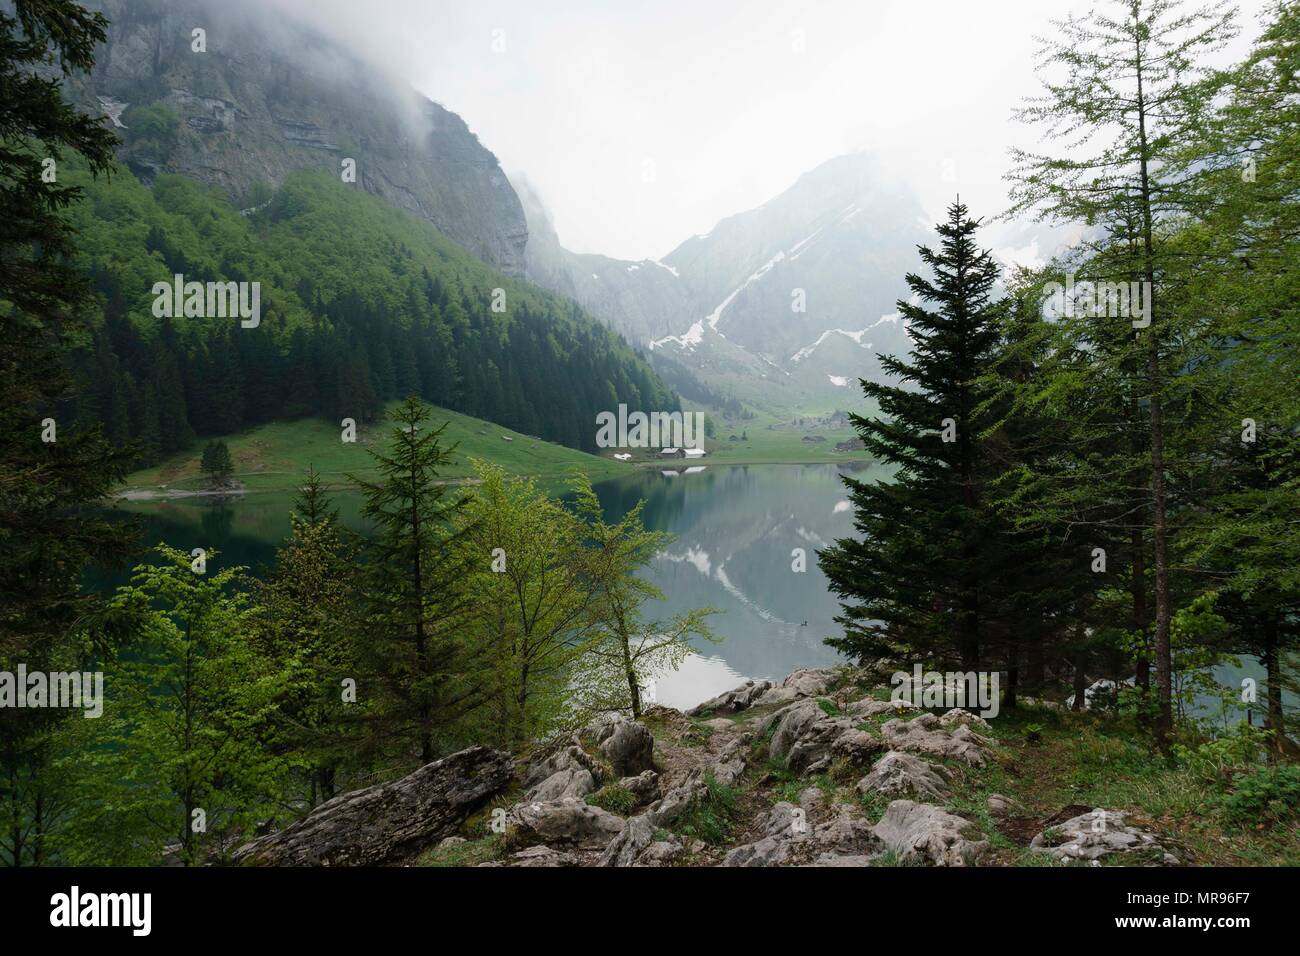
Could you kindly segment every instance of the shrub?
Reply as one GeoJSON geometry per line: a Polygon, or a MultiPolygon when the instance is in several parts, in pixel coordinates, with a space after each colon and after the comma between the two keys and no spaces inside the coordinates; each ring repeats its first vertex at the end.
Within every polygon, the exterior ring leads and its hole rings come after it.
{"type": "Polygon", "coordinates": [[[1178,760],[1196,779],[1209,782],[1230,779],[1232,771],[1253,768],[1259,764],[1263,755],[1263,748],[1270,732],[1253,728],[1241,722],[1232,733],[1192,748],[1176,744],[1172,751],[1178,760]]]}
{"type": "Polygon", "coordinates": [[[1300,816],[1300,766],[1292,764],[1262,767],[1236,777],[1233,791],[1219,799],[1226,820],[1239,825],[1260,821],[1283,821],[1300,816]]]}

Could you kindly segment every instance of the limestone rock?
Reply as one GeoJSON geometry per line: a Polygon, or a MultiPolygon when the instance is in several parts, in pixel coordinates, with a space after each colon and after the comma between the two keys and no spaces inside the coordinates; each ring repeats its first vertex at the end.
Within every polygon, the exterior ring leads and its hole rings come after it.
{"type": "MultiPolygon", "coordinates": [[[[1121,688],[1134,686],[1134,679],[1130,678],[1118,683],[1108,679],[1102,679],[1095,682],[1085,689],[1084,694],[1083,709],[1087,710],[1103,706],[1113,706],[1121,688]]],[[[1073,709],[1075,702],[1075,695],[1071,694],[1066,700],[1064,704],[1065,709],[1073,709]]]]}
{"type": "Polygon", "coordinates": [[[1018,801],[1011,797],[1000,794],[990,794],[987,799],[986,804],[991,815],[998,818],[1020,816],[1024,816],[1027,812],[1026,808],[1018,801]]]}
{"type": "Polygon", "coordinates": [[[938,718],[930,714],[925,714],[912,720],[893,719],[882,725],[881,732],[885,742],[890,749],[955,758],[973,767],[984,767],[986,760],[986,754],[992,745],[990,740],[974,733],[968,726],[961,726],[950,733],[943,729],[938,718]]]}
{"type": "Polygon", "coordinates": [[[248,865],[299,866],[380,865],[398,861],[454,833],[469,815],[509,782],[515,769],[509,754],[475,746],[429,764],[396,781],[342,794],[322,804],[301,820],[284,829],[244,845],[234,855],[234,863],[248,865]]]}
{"type": "Polygon", "coordinates": [[[616,774],[620,777],[634,776],[653,768],[654,737],[648,728],[638,722],[630,720],[621,720],[611,725],[599,739],[599,749],[613,767],[616,774]]]}
{"type": "Polygon", "coordinates": [[[723,786],[733,786],[744,772],[752,734],[744,733],[729,741],[712,762],[696,768],[681,785],[672,789],[642,813],[627,819],[619,832],[607,845],[598,862],[599,866],[630,866],[641,865],[640,858],[654,840],[654,835],[658,829],[676,819],[689,808],[694,800],[702,798],[708,791],[708,778],[723,786]]]}
{"type": "Polygon", "coordinates": [[[556,801],[523,803],[513,808],[507,816],[506,821],[508,843],[515,846],[527,846],[541,843],[549,845],[560,844],[590,849],[601,849],[622,829],[624,821],[616,815],[576,798],[563,798],[556,801]]]}
{"type": "Polygon", "coordinates": [[[752,706],[755,700],[772,687],[771,681],[747,681],[742,685],[708,700],[690,709],[686,713],[691,716],[697,716],[708,713],[732,713],[745,710],[752,706]]]}
{"type": "Polygon", "coordinates": [[[482,867],[506,866],[511,867],[568,867],[580,865],[580,860],[575,854],[542,845],[536,845],[512,854],[506,861],[495,861],[478,864],[482,867]]]}
{"type": "Polygon", "coordinates": [[[873,717],[885,714],[901,716],[920,712],[920,708],[908,701],[898,700],[883,701],[870,698],[864,698],[848,705],[845,709],[845,713],[853,717],[873,717]]]}
{"type": "Polygon", "coordinates": [[[861,794],[876,793],[891,797],[913,797],[930,800],[945,800],[950,794],[949,784],[951,779],[949,772],[946,768],[900,751],[891,750],[878,760],[870,772],[858,782],[856,789],[861,794]]]}
{"type": "Polygon", "coordinates": [[[988,732],[991,728],[987,721],[980,715],[961,708],[953,708],[939,718],[940,724],[945,728],[952,729],[964,725],[970,727],[974,730],[988,732]]]}
{"type": "Polygon", "coordinates": [[[596,789],[595,767],[593,762],[578,744],[576,738],[571,738],[569,742],[533,756],[525,765],[520,775],[525,788],[524,801],[529,802],[544,802],[569,797],[581,797],[596,789]]]}
{"type": "Polygon", "coordinates": [[[805,696],[816,696],[826,694],[835,680],[835,673],[829,669],[810,669],[802,668],[794,671],[781,682],[782,687],[795,690],[799,694],[805,696]]]}
{"type": "Polygon", "coordinates": [[[884,815],[874,829],[875,835],[888,847],[903,857],[923,856],[936,865],[959,866],[977,863],[989,848],[988,842],[979,838],[978,829],[971,822],[933,805],[904,800],[896,800],[891,802],[884,815]]]}
{"type": "Polygon", "coordinates": [[[643,805],[651,802],[659,797],[659,774],[652,770],[647,770],[636,776],[622,778],[618,783],[619,786],[631,792],[637,801],[637,805],[643,805]]]}
{"type": "Polygon", "coordinates": [[[1178,865],[1179,859],[1164,847],[1155,834],[1137,825],[1125,823],[1123,813],[1095,807],[1091,812],[1079,815],[1037,834],[1030,843],[1031,848],[1051,855],[1062,861],[1083,860],[1095,862],[1109,855],[1142,853],[1144,862],[1178,865]]]}
{"type": "Polygon", "coordinates": [[[761,839],[731,849],[720,865],[726,867],[754,867],[804,863],[815,859],[818,865],[837,865],[832,858],[844,857],[860,859],[879,849],[879,841],[857,807],[842,805],[830,820],[814,826],[792,804],[781,802],[773,807],[760,823],[761,839]]]}

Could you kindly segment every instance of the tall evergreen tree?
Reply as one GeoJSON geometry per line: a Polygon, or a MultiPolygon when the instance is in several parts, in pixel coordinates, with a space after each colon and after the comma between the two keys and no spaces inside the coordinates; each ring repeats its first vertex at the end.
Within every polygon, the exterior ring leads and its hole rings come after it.
{"type": "Polygon", "coordinates": [[[882,355],[882,368],[902,384],[861,383],[866,397],[877,403],[882,417],[849,416],[865,445],[877,459],[899,467],[892,480],[869,483],[845,476],[860,538],[845,538],[820,553],[822,567],[843,604],[844,635],[826,642],[857,659],[888,653],[918,653],[960,662],[967,670],[977,669],[991,622],[999,615],[994,588],[1000,566],[1003,524],[985,497],[990,466],[983,432],[994,420],[981,379],[990,368],[1006,305],[992,294],[999,271],[989,252],[978,249],[974,238],[978,225],[959,201],[950,207],[948,221],[938,226],[941,248],[918,247],[921,259],[933,271],[933,279],[910,273],[906,281],[920,303],[898,302],[913,342],[910,359],[882,355]]]}
{"type": "MultiPolygon", "coordinates": [[[[36,69],[54,63],[65,76],[92,69],[94,47],[105,39],[106,20],[68,0],[17,0],[0,11],[0,341],[0,555],[0,669],[13,670],[18,661],[37,671],[56,661],[75,668],[81,649],[72,632],[92,618],[97,605],[79,586],[88,561],[118,561],[130,548],[122,527],[88,514],[84,505],[101,499],[123,475],[127,458],[110,450],[96,430],[76,429],[70,415],[73,384],[68,372],[64,343],[85,331],[84,318],[91,296],[89,281],[72,263],[75,236],[66,212],[83,194],[60,175],[62,161],[78,153],[96,176],[109,170],[116,140],[97,119],[81,114],[63,98],[59,82],[36,69]]],[[[40,808],[50,802],[39,772],[47,764],[46,731],[61,711],[5,709],[0,714],[0,803],[8,823],[0,856],[15,866],[41,862],[47,836],[40,808]]]]}
{"type": "Polygon", "coordinates": [[[1203,86],[1206,72],[1199,58],[1220,48],[1234,33],[1234,11],[1222,3],[1185,12],[1177,0],[1116,0],[1110,9],[1054,22],[1058,38],[1044,42],[1043,95],[1030,99],[1019,114],[1024,121],[1041,125],[1061,146],[1053,155],[1016,150],[1011,174],[1014,213],[1035,209],[1045,218],[1104,226],[1099,248],[1110,253],[1111,271],[1088,279],[1142,282],[1147,305],[1129,347],[1117,360],[1143,382],[1148,425],[1146,437],[1155,604],[1153,645],[1158,687],[1155,730],[1159,742],[1166,745],[1172,726],[1172,661],[1170,635],[1173,607],[1170,573],[1171,510],[1169,472],[1173,464],[1166,418],[1171,378],[1186,364],[1187,329],[1180,328],[1170,300],[1189,263],[1184,253],[1164,241],[1169,221],[1185,213],[1194,194],[1188,175],[1179,175],[1176,162],[1204,124],[1211,100],[1203,86]],[[1115,265],[1112,257],[1127,250],[1126,261],[1115,265]]]}
{"type": "Polygon", "coordinates": [[[358,657],[370,671],[379,699],[371,711],[387,735],[408,747],[404,754],[429,763],[452,733],[458,720],[483,702],[485,689],[461,631],[468,599],[463,585],[466,575],[466,558],[460,540],[464,532],[453,524],[466,505],[463,496],[450,496],[438,473],[452,460],[452,451],[440,441],[445,427],[432,427],[430,407],[415,399],[408,399],[390,411],[390,439],[387,451],[370,451],[380,477],[373,481],[353,478],[364,494],[363,516],[374,526],[373,535],[364,541],[365,599],[355,633],[358,657]]]}

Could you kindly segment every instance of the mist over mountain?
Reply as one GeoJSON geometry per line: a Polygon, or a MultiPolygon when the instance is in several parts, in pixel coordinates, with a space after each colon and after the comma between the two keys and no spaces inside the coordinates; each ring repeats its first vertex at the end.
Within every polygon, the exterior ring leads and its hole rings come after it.
{"type": "Polygon", "coordinates": [[[888,180],[870,155],[857,153],[834,158],[804,175],[786,191],[760,207],[723,219],[708,234],[690,237],[661,260],[627,261],[570,252],[562,248],[543,202],[520,176],[514,178],[530,225],[526,275],[535,282],[569,296],[658,357],[668,356],[693,369],[709,384],[742,388],[761,384],[766,402],[793,408],[805,403],[823,404],[860,378],[880,375],[876,354],[907,351],[906,330],[894,314],[897,300],[908,293],[903,276],[916,265],[915,245],[927,241],[930,225],[914,195],[888,180]]]}
{"type": "Polygon", "coordinates": [[[521,205],[495,158],[456,114],[422,96],[306,25],[262,4],[234,0],[89,0],[87,7],[103,12],[109,20],[108,42],[99,49],[93,74],[73,86],[87,111],[106,114],[125,141],[120,156],[146,183],[160,172],[178,173],[220,187],[242,207],[256,206],[294,170],[317,169],[340,174],[343,159],[356,159],[356,185],[432,223],[439,231],[506,273],[521,276],[527,232],[521,205]],[[206,52],[195,51],[194,30],[201,28],[206,52]]]}

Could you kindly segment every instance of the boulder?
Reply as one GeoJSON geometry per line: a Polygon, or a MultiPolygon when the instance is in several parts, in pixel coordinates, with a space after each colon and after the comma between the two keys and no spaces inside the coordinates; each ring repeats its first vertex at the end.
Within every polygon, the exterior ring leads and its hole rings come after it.
{"type": "Polygon", "coordinates": [[[1179,859],[1163,846],[1156,835],[1143,827],[1125,822],[1121,812],[1099,808],[1095,809],[1048,828],[1034,837],[1030,845],[1031,849],[1045,853],[1063,861],[1085,860],[1096,863],[1105,856],[1141,853],[1142,862],[1155,864],[1178,865],[1179,859]]]}
{"type": "Polygon", "coordinates": [[[752,706],[755,700],[772,687],[772,682],[764,681],[747,681],[742,685],[708,700],[692,708],[686,712],[689,716],[698,716],[710,713],[732,713],[745,710],[752,706]]]}
{"type": "Polygon", "coordinates": [[[566,867],[579,866],[581,862],[577,856],[570,852],[561,851],[542,845],[536,845],[513,854],[505,861],[493,861],[479,864],[480,867],[566,867]]]}
{"type": "Polygon", "coordinates": [[[960,866],[977,863],[989,848],[989,842],[980,838],[978,828],[970,821],[950,813],[937,806],[902,799],[892,801],[873,832],[888,847],[905,859],[920,856],[939,866],[960,866]]]}
{"type": "Polygon", "coordinates": [[[597,866],[629,866],[644,865],[641,858],[651,844],[658,829],[676,819],[689,808],[693,801],[702,797],[708,792],[708,779],[725,786],[734,785],[744,772],[752,734],[744,733],[729,741],[713,761],[694,769],[682,784],[672,789],[643,812],[624,821],[620,831],[604,849],[597,866]]]}
{"type": "Polygon", "coordinates": [[[806,699],[787,706],[771,715],[759,725],[758,730],[762,734],[775,723],[769,747],[769,757],[782,762],[792,772],[803,774],[821,772],[835,759],[843,759],[856,766],[864,765],[885,748],[878,738],[855,727],[853,720],[845,717],[830,717],[815,699],[806,699]]]}
{"type": "Polygon", "coordinates": [[[810,815],[817,813],[826,807],[826,795],[822,789],[811,785],[800,792],[798,800],[798,806],[810,815]]]}
{"type": "Polygon", "coordinates": [[[988,795],[986,804],[990,814],[996,818],[1014,817],[1026,815],[1028,811],[1021,803],[1013,798],[997,793],[988,795]]]}
{"type": "Polygon", "coordinates": [[[801,668],[794,671],[781,682],[780,687],[791,689],[802,696],[817,696],[826,694],[835,680],[834,670],[826,669],[805,669],[801,668]]]}
{"type": "Polygon", "coordinates": [[[854,767],[860,767],[868,764],[879,754],[886,749],[882,741],[870,733],[850,726],[839,734],[830,746],[830,759],[842,759],[854,767]]]}
{"type": "Polygon", "coordinates": [[[941,727],[952,729],[963,725],[971,728],[976,731],[988,732],[991,728],[987,721],[981,716],[971,711],[960,708],[953,708],[942,715],[939,719],[941,727]]]}
{"type": "Polygon", "coordinates": [[[991,740],[976,734],[967,726],[961,726],[950,733],[943,728],[938,718],[931,714],[924,714],[912,720],[892,719],[881,726],[881,734],[890,749],[957,759],[973,767],[984,767],[986,760],[986,755],[992,744],[991,740]]]}
{"type": "Polygon", "coordinates": [[[625,820],[621,829],[606,846],[596,865],[604,867],[625,867],[637,865],[639,856],[653,843],[658,824],[652,811],[648,811],[625,820]]]}
{"type": "Polygon", "coordinates": [[[900,751],[891,750],[878,760],[870,772],[858,782],[856,789],[859,794],[877,793],[888,797],[911,797],[930,800],[944,800],[950,795],[949,785],[951,778],[949,771],[944,767],[900,751]]]}
{"type": "Polygon", "coordinates": [[[556,773],[526,793],[524,798],[529,801],[542,802],[556,800],[566,797],[582,797],[596,789],[594,777],[589,771],[579,768],[556,773]]]}
{"type": "Polygon", "coordinates": [[[568,797],[580,797],[596,789],[596,766],[579,744],[577,738],[573,738],[529,756],[519,774],[525,790],[524,801],[529,802],[543,802],[568,797]]]}
{"type": "Polygon", "coordinates": [[[506,817],[507,843],[512,846],[521,847],[539,844],[559,844],[587,849],[602,849],[623,828],[624,820],[616,815],[576,798],[565,798],[553,801],[525,803],[515,806],[506,817]]]}
{"type": "Polygon", "coordinates": [[[624,719],[612,724],[599,737],[599,749],[612,766],[618,777],[635,776],[653,768],[654,737],[647,727],[638,722],[624,719]]]}
{"type": "Polygon", "coordinates": [[[289,827],[244,845],[233,855],[234,863],[246,865],[299,866],[383,865],[400,861],[454,833],[472,812],[509,783],[515,770],[509,754],[476,746],[426,765],[399,780],[341,794],[323,804],[289,827]]]}
{"type": "Polygon", "coordinates": [[[761,838],[730,850],[720,865],[726,867],[755,867],[805,863],[816,860],[816,865],[837,865],[838,858],[862,859],[879,849],[879,842],[873,833],[871,825],[862,817],[860,809],[849,805],[840,806],[830,820],[813,826],[797,808],[786,802],[781,802],[772,807],[760,823],[761,838]]]}
{"type": "Polygon", "coordinates": [[[770,687],[753,701],[753,706],[777,706],[790,703],[801,698],[825,695],[836,681],[835,673],[828,669],[798,669],[790,674],[778,685],[770,687]]]}
{"type": "Polygon", "coordinates": [[[724,867],[757,867],[778,865],[788,861],[794,844],[807,839],[808,827],[804,813],[792,804],[783,801],[774,805],[758,823],[758,831],[763,834],[758,840],[734,848],[727,853],[720,865],[724,867]]]}
{"type": "Polygon", "coordinates": [[[638,806],[652,802],[659,797],[659,774],[652,770],[647,770],[636,776],[626,777],[619,780],[618,785],[632,793],[636,799],[638,806]]]}
{"type": "Polygon", "coordinates": [[[901,716],[920,712],[920,708],[908,701],[898,700],[883,701],[870,698],[864,698],[848,705],[845,709],[846,714],[853,717],[873,717],[885,714],[901,716]]]}

